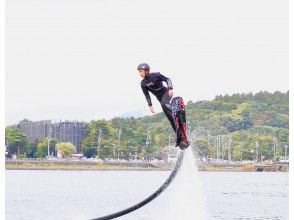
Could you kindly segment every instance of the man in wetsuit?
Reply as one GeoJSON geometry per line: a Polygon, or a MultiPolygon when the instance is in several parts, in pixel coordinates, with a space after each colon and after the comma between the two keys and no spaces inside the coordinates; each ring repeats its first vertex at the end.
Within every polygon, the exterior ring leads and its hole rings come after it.
{"type": "Polygon", "coordinates": [[[155,114],[155,112],[152,105],[151,99],[149,93],[149,91],[157,98],[161,105],[164,112],[171,124],[175,132],[176,132],[176,127],[172,114],[171,106],[170,105],[170,101],[173,95],[173,89],[171,80],[158,72],[150,73],[150,67],[147,63],[143,63],[138,66],[137,70],[138,70],[140,75],[143,79],[141,82],[141,87],[146,99],[151,112],[155,114]],[[166,82],[167,86],[166,88],[163,84],[162,81],[166,82]]]}

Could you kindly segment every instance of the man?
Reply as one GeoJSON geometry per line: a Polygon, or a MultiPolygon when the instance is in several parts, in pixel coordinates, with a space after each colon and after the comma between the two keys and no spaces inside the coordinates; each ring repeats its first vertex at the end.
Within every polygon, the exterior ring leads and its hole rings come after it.
{"type": "Polygon", "coordinates": [[[170,101],[173,95],[173,89],[171,80],[158,72],[150,73],[150,67],[147,63],[143,63],[138,66],[137,70],[138,70],[140,75],[143,79],[141,82],[141,87],[146,99],[151,112],[155,113],[149,93],[149,91],[154,95],[156,96],[162,107],[163,111],[167,117],[171,124],[175,132],[176,132],[176,127],[172,114],[171,106],[170,105],[170,101]],[[164,86],[162,82],[166,82],[167,86],[167,87],[164,86]]]}

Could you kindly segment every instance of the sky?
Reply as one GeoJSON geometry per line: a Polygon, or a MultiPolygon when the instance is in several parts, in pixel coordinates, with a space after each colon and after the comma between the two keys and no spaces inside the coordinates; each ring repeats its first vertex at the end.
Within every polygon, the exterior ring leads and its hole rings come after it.
{"type": "MultiPolygon", "coordinates": [[[[131,0],[9,0],[6,4],[6,81],[5,95],[6,125],[16,123],[25,118],[32,120],[54,119],[88,121],[94,119],[110,119],[116,116],[134,116],[150,114],[147,104],[140,87],[141,79],[136,69],[139,63],[146,62],[150,64],[152,72],[160,72],[171,79],[174,87],[174,94],[183,97],[185,101],[212,100],[216,95],[258,91],[265,90],[271,92],[278,90],[284,92],[289,89],[288,56],[288,1],[284,0],[196,0],[151,0],[147,1],[131,0]]],[[[156,112],[161,112],[161,107],[153,95],[152,99],[156,112]]]]}

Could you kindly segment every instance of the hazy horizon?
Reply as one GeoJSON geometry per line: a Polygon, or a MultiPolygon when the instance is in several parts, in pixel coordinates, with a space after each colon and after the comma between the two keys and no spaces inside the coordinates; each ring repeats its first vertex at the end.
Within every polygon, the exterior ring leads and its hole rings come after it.
{"type": "MultiPolygon", "coordinates": [[[[72,121],[80,121],[88,122],[92,120],[101,120],[105,119],[106,120],[110,120],[116,117],[124,118],[129,117],[135,117],[133,118],[143,117],[149,115],[153,115],[150,113],[146,114],[143,110],[139,110],[135,111],[127,112],[120,113],[122,114],[111,116],[113,117],[105,118],[94,118],[86,120],[78,120],[74,119],[70,120],[66,118],[61,119],[59,118],[41,118],[36,120],[26,117],[20,120],[14,122],[10,124],[6,124],[6,126],[17,124],[20,121],[26,119],[32,121],[50,120],[55,121],[59,121],[59,120],[63,121],[67,120],[72,121]]],[[[214,100],[216,96],[220,95],[224,96],[225,95],[229,95],[238,94],[238,93],[237,91],[236,93],[228,94],[229,93],[223,94],[219,94],[215,96],[215,97],[211,99],[195,100],[185,100],[185,103],[191,101],[194,103],[198,101],[209,101],[214,100]]],[[[252,93],[255,94],[259,92],[268,92],[272,93],[277,92],[288,93],[286,92],[290,90],[282,91],[278,90],[268,91],[262,90],[264,91],[250,92],[243,92],[246,94],[252,93]]],[[[155,113],[158,113],[162,112],[161,110],[157,112],[155,113]]],[[[239,94],[243,94],[241,93],[239,93],[239,94]]]]}

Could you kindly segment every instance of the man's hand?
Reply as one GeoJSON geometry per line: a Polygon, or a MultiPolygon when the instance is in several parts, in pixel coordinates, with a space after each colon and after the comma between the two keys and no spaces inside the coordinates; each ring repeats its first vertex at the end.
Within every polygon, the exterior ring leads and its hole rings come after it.
{"type": "Polygon", "coordinates": [[[173,95],[173,90],[171,88],[168,92],[169,97],[172,97],[173,95]]]}
{"type": "Polygon", "coordinates": [[[152,113],[156,113],[155,112],[153,108],[153,106],[150,106],[150,110],[152,113]]]}

